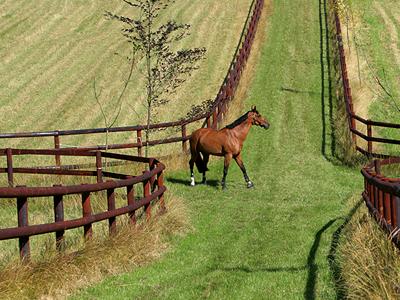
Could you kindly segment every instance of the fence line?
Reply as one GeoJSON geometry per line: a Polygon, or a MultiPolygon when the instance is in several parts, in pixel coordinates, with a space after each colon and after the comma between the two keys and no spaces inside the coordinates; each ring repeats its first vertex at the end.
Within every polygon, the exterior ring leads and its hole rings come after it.
{"type": "Polygon", "coordinates": [[[359,152],[370,158],[375,157],[385,159],[377,159],[362,168],[361,172],[364,178],[364,190],[362,194],[364,200],[371,214],[381,226],[386,231],[393,242],[400,248],[400,178],[390,178],[383,175],[381,171],[381,166],[400,164],[400,157],[394,157],[386,153],[379,153],[374,151],[376,143],[399,145],[400,140],[387,138],[378,137],[373,135],[379,127],[384,128],[389,128],[400,129],[400,124],[374,121],[365,119],[357,115],[353,109],[352,95],[348,77],[342,34],[340,18],[337,7],[337,0],[332,0],[333,10],[336,32],[336,40],[339,56],[342,85],[348,123],[354,145],[359,152]],[[367,150],[358,145],[356,136],[367,142],[367,150]],[[359,131],[356,126],[356,122],[366,125],[366,133],[359,131]]]}
{"type": "Polygon", "coordinates": [[[71,130],[61,130],[40,132],[6,133],[0,134],[0,139],[42,138],[53,137],[54,144],[46,149],[0,149],[0,156],[6,157],[6,167],[0,167],[0,173],[7,174],[8,187],[0,187],[0,199],[9,198],[16,198],[18,227],[0,229],[0,240],[18,238],[21,259],[29,260],[30,254],[30,236],[55,232],[57,250],[61,250],[64,246],[64,232],[69,229],[83,227],[85,239],[90,239],[92,235],[92,224],[108,219],[110,235],[116,232],[116,217],[125,214],[129,214],[130,222],[134,224],[136,220],[135,211],[143,206],[146,213],[146,220],[151,217],[151,203],[156,201],[160,203],[161,211],[165,210],[164,200],[163,196],[166,189],[163,183],[163,171],[166,167],[156,159],[142,157],[142,147],[172,143],[182,143],[182,150],[186,153],[187,141],[191,136],[186,134],[187,125],[203,120],[203,126],[217,128],[227,110],[229,103],[232,99],[238,86],[243,70],[249,56],[264,3],[264,0],[253,0],[237,47],[225,78],[221,86],[210,111],[196,117],[184,120],[150,125],[149,129],[163,129],[179,127],[181,136],[143,142],[142,137],[142,131],[148,127],[143,125],[107,128],[102,128],[71,130]],[[92,145],[83,147],[61,148],[61,137],[81,135],[119,132],[136,132],[136,142],[105,145],[92,145]],[[26,174],[39,174],[63,176],[83,176],[96,178],[96,183],[64,186],[60,185],[45,187],[14,186],[14,177],[15,173],[26,174]],[[28,218],[28,203],[33,201],[32,197],[52,197],[54,209],[54,223],[29,225],[28,218]],[[106,172],[103,168],[103,159],[115,159],[123,163],[134,162],[148,165],[148,170],[141,175],[106,172]],[[55,157],[55,165],[48,167],[13,167],[13,157],[22,155],[55,157]],[[82,218],[70,220],[64,220],[64,200],[67,195],[78,195],[82,200],[82,218]],[[99,213],[93,214],[90,201],[91,194],[96,192],[104,194],[107,201],[108,210],[99,213]],[[61,164],[61,159],[66,156],[73,157],[92,157],[96,160],[93,164],[81,165],[79,170],[61,164]],[[127,205],[120,208],[115,208],[115,193],[116,189],[125,189],[127,205]],[[133,156],[99,151],[104,150],[137,148],[138,156],[133,156]],[[143,186],[143,195],[135,201],[135,187],[139,184],[143,186]],[[95,170],[83,168],[92,166],[96,166],[95,170]],[[105,178],[111,179],[104,182],[105,178]]]}
{"type": "Polygon", "coordinates": [[[7,168],[0,168],[0,173],[7,173],[9,186],[0,188],[0,198],[16,198],[18,227],[0,229],[0,240],[13,239],[18,238],[21,259],[30,259],[30,236],[55,232],[57,249],[61,250],[64,246],[64,231],[79,227],[84,227],[84,237],[89,240],[92,236],[92,224],[108,219],[110,235],[115,234],[117,230],[117,216],[129,214],[130,223],[135,225],[136,221],[135,211],[144,206],[147,221],[151,218],[151,203],[156,202],[160,203],[161,212],[165,211],[164,197],[165,187],[163,181],[163,171],[165,167],[162,163],[153,158],[146,158],[100,151],[85,152],[70,150],[30,150],[6,149],[5,153],[0,153],[7,156],[7,168]],[[95,170],[73,170],[58,168],[31,167],[27,168],[14,168],[12,164],[12,158],[17,155],[30,155],[88,157],[94,159],[95,170]],[[83,176],[96,178],[96,183],[71,185],[56,185],[44,187],[38,187],[14,186],[14,173],[31,174],[40,174],[64,176],[83,176]],[[54,223],[28,225],[28,205],[30,198],[39,198],[53,197],[54,213],[54,223]],[[134,162],[147,165],[146,170],[140,175],[130,173],[126,174],[103,171],[103,162],[105,158],[118,160],[122,162],[134,162]],[[82,200],[82,217],[71,220],[64,220],[64,200],[67,195],[78,195],[82,200]],[[91,206],[91,197],[94,193],[107,199],[108,210],[93,214],[91,206]],[[115,191],[125,189],[127,205],[116,209],[115,191]],[[143,195],[135,198],[135,188],[138,184],[143,186],[143,195]]]}
{"type": "Polygon", "coordinates": [[[248,59],[255,36],[264,3],[264,0],[253,0],[250,7],[238,44],[232,59],[227,73],[222,83],[209,112],[205,112],[199,116],[183,120],[156,124],[150,124],[149,129],[157,129],[178,128],[180,132],[180,136],[154,140],[145,142],[142,138],[142,131],[147,129],[146,125],[129,126],[106,128],[101,128],[70,130],[61,130],[37,132],[9,133],[4,133],[0,134],[0,139],[40,138],[49,137],[53,137],[54,141],[53,145],[43,148],[50,148],[59,149],[61,146],[61,137],[103,133],[130,132],[136,132],[135,143],[124,143],[105,145],[93,145],[82,147],[73,147],[85,150],[100,150],[137,148],[138,156],[142,156],[142,148],[146,146],[152,146],[173,143],[182,143],[182,148],[184,152],[187,148],[187,142],[191,136],[186,133],[187,125],[203,120],[202,127],[208,127],[217,128],[227,111],[228,105],[232,99],[238,86],[244,68],[248,59]]]}

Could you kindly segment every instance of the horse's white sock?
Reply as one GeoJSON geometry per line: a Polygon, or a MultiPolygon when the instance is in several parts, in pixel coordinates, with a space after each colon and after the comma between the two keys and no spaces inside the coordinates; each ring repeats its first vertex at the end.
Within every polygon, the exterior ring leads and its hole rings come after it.
{"type": "Polygon", "coordinates": [[[191,186],[195,186],[195,181],[194,177],[191,177],[191,180],[190,184],[191,186]]]}

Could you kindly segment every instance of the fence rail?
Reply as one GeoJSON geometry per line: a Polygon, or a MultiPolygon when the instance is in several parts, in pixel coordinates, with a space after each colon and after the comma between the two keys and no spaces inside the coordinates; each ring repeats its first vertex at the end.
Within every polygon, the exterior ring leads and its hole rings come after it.
{"type": "Polygon", "coordinates": [[[340,74],[349,128],[355,148],[361,153],[368,157],[382,158],[376,160],[364,167],[361,171],[364,178],[364,190],[362,196],[371,214],[388,234],[395,244],[400,247],[400,178],[390,178],[381,173],[381,166],[399,164],[400,162],[400,157],[395,157],[387,153],[381,153],[375,151],[382,151],[374,144],[379,143],[396,145],[400,145],[400,140],[372,135],[380,128],[387,128],[400,129],[400,124],[391,123],[368,120],[359,116],[354,112],[352,98],[351,89],[348,77],[342,34],[340,18],[337,8],[337,0],[332,0],[334,18],[336,33],[336,42],[339,55],[340,74]],[[363,124],[366,128],[366,132],[362,132],[357,129],[356,122],[363,124]],[[367,149],[365,149],[358,144],[357,137],[365,141],[367,145],[367,149]]]}
{"type": "Polygon", "coordinates": [[[64,242],[64,231],[79,227],[84,227],[84,237],[89,240],[92,236],[92,224],[108,219],[110,235],[117,231],[117,217],[129,213],[130,223],[135,224],[136,220],[135,211],[144,206],[147,220],[151,218],[151,203],[155,201],[159,202],[161,211],[165,211],[164,197],[165,187],[163,181],[163,171],[165,167],[162,163],[153,158],[146,158],[113,153],[96,151],[90,152],[69,150],[6,149],[0,152],[0,156],[6,156],[8,167],[0,169],[0,173],[7,173],[9,187],[0,187],[0,200],[6,198],[16,198],[16,215],[18,222],[18,227],[0,229],[0,240],[19,238],[20,255],[22,259],[30,259],[30,236],[55,232],[57,249],[62,249],[64,242]],[[87,157],[94,161],[95,170],[73,170],[58,168],[31,167],[27,168],[14,168],[12,164],[12,158],[18,155],[30,155],[87,157]],[[96,178],[96,183],[72,185],[57,185],[41,187],[14,186],[13,173],[54,175],[67,176],[84,176],[96,178]],[[49,197],[53,198],[54,218],[54,223],[28,225],[28,203],[39,197],[49,197]],[[144,164],[148,170],[139,175],[108,172],[103,170],[103,159],[114,159],[123,162],[133,162],[144,164]],[[82,200],[82,217],[70,220],[64,220],[64,200],[67,195],[78,195],[82,200]],[[91,196],[94,192],[101,195],[107,200],[108,210],[94,214],[91,207],[91,196]],[[126,206],[116,208],[115,191],[125,189],[126,206]],[[135,188],[138,184],[143,186],[143,196],[135,195],[135,188]]]}
{"type": "Polygon", "coordinates": [[[367,120],[357,115],[354,110],[352,95],[348,75],[345,52],[343,44],[342,29],[340,18],[337,8],[337,0],[332,0],[331,2],[334,8],[333,11],[336,34],[336,44],[339,55],[339,61],[341,76],[342,87],[349,127],[352,137],[353,142],[357,150],[363,154],[372,157],[388,158],[394,156],[388,153],[384,153],[377,147],[376,143],[398,145],[400,144],[400,140],[378,136],[374,135],[379,131],[379,128],[389,128],[400,129],[400,124],[367,120]],[[357,129],[357,122],[366,125],[366,132],[362,132],[357,129]],[[367,149],[362,148],[357,141],[357,137],[363,140],[367,143],[367,149]]]}
{"type": "Polygon", "coordinates": [[[264,0],[253,0],[237,46],[226,75],[215,98],[210,111],[195,117],[183,120],[156,124],[118,127],[68,130],[58,130],[38,132],[8,133],[0,133],[0,140],[28,138],[38,138],[53,137],[55,143],[44,148],[48,148],[61,149],[61,137],[104,133],[131,132],[136,132],[135,138],[136,142],[130,143],[121,142],[117,144],[80,146],[74,147],[86,150],[100,150],[137,148],[138,156],[142,156],[142,148],[146,146],[152,146],[173,143],[182,143],[182,148],[184,152],[187,148],[187,142],[191,136],[186,133],[187,125],[197,122],[202,121],[202,127],[208,127],[217,128],[227,111],[228,104],[232,100],[239,83],[245,65],[248,59],[255,36],[264,3],[264,0]],[[143,141],[142,132],[147,129],[159,129],[178,128],[180,135],[175,137],[169,137],[155,140],[143,141]]]}
{"type": "Polygon", "coordinates": [[[57,249],[62,249],[64,242],[64,234],[65,230],[84,226],[84,235],[88,240],[92,235],[92,224],[108,219],[110,235],[116,232],[116,217],[125,214],[129,214],[131,224],[136,222],[135,211],[143,206],[148,220],[151,216],[151,202],[158,201],[162,211],[165,207],[163,195],[166,189],[163,183],[163,171],[165,167],[162,163],[153,158],[142,158],[142,147],[173,143],[182,143],[182,149],[185,153],[187,149],[187,142],[191,136],[187,134],[187,125],[202,121],[202,127],[208,127],[217,128],[227,110],[229,102],[232,100],[239,83],[243,70],[249,56],[265,0],[253,0],[235,52],[227,73],[210,110],[198,116],[189,119],[157,124],[104,128],[69,130],[58,130],[39,132],[7,133],[0,133],[0,140],[40,138],[53,137],[53,144],[42,149],[0,149],[0,155],[6,158],[6,167],[0,167],[0,173],[7,174],[8,187],[0,187],[0,200],[6,198],[16,198],[18,227],[0,229],[0,240],[19,238],[20,258],[28,260],[30,256],[30,237],[34,235],[55,232],[57,249]],[[14,186],[14,177],[15,173],[24,174],[41,174],[63,176],[84,176],[96,178],[97,183],[64,186],[60,185],[41,187],[14,186]],[[120,132],[130,132],[134,133],[135,142],[129,143],[122,141],[117,144],[81,146],[75,147],[62,147],[61,137],[104,133],[111,134],[120,132]],[[47,224],[28,225],[28,203],[34,200],[33,197],[52,197],[54,209],[54,222],[47,224]],[[122,162],[135,162],[149,165],[149,170],[138,176],[134,174],[123,174],[104,171],[102,167],[102,162],[105,158],[118,160],[122,162]],[[37,156],[52,156],[55,160],[55,165],[48,167],[13,167],[13,158],[20,155],[37,156]],[[78,195],[82,200],[82,218],[70,220],[64,220],[64,198],[68,195],[78,195]],[[66,156],[79,157],[90,157],[94,159],[95,170],[77,170],[72,166],[61,165],[61,159],[66,156]],[[142,132],[147,129],[159,129],[178,128],[180,132],[179,136],[147,141],[143,141],[142,132]],[[108,210],[93,214],[90,199],[94,192],[106,194],[108,210]],[[120,208],[115,208],[115,189],[125,189],[127,205],[120,208]],[[99,151],[101,150],[122,149],[137,148],[138,156],[133,156],[99,151]],[[143,185],[143,195],[135,201],[135,185],[143,185]],[[110,179],[104,182],[104,178],[110,179]]]}

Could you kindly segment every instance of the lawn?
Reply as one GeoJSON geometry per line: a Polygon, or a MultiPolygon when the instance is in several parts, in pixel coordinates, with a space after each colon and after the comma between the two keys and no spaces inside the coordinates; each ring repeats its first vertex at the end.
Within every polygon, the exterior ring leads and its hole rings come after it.
{"type": "Polygon", "coordinates": [[[172,249],[159,261],[125,274],[109,278],[99,284],[76,294],[73,299],[113,298],[130,299],[134,298],[153,299],[196,299],[200,298],[231,299],[336,299],[341,292],[337,289],[335,256],[337,236],[344,219],[352,210],[347,201],[362,191],[362,180],[358,170],[340,165],[331,155],[331,120],[328,86],[329,73],[326,52],[324,21],[324,2],[300,0],[287,1],[273,1],[268,26],[260,29],[267,34],[245,104],[248,109],[253,104],[271,122],[269,131],[254,127],[245,143],[244,160],[250,177],[256,186],[253,190],[247,190],[239,168],[232,164],[228,174],[228,191],[222,191],[219,184],[222,174],[222,160],[215,161],[210,165],[209,185],[189,187],[189,175],[187,170],[170,173],[166,179],[170,192],[184,199],[191,216],[193,230],[184,237],[171,238],[172,249]]]}

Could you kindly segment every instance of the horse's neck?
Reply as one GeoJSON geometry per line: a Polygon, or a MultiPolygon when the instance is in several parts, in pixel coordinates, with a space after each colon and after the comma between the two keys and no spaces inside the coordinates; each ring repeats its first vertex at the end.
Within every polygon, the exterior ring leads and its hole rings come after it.
{"type": "Polygon", "coordinates": [[[233,130],[238,139],[239,139],[242,141],[244,141],[246,138],[252,125],[250,121],[246,120],[246,121],[235,127],[233,130]]]}

